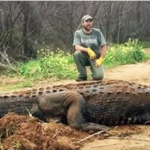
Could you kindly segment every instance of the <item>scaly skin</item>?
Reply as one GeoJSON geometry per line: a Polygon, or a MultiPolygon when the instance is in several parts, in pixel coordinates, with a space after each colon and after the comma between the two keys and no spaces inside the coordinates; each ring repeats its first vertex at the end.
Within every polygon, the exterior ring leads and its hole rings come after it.
{"type": "MultiPolygon", "coordinates": [[[[33,113],[35,110],[35,117],[37,114],[36,113],[37,111],[42,112],[41,120],[44,116],[59,117],[67,117],[68,124],[73,127],[77,129],[86,130],[84,131],[93,130],[100,130],[106,127],[98,124],[108,125],[131,124],[144,124],[150,120],[150,87],[133,83],[122,81],[113,81],[103,81],[101,82],[97,81],[74,83],[75,84],[60,85],[27,91],[23,92],[13,93],[8,95],[4,95],[0,97],[0,101],[1,113],[0,111],[1,117],[9,111],[17,112],[22,114],[26,113],[24,106],[25,106],[30,110],[33,103],[37,104],[38,108],[33,109],[33,113]]],[[[43,120],[45,121],[45,117],[43,120]]]]}
{"type": "Polygon", "coordinates": [[[73,91],[67,90],[69,91],[64,91],[50,94],[46,94],[39,96],[37,100],[38,104],[38,108],[33,114],[34,116],[39,118],[45,121],[45,116],[64,118],[67,118],[67,122],[69,125],[69,126],[85,131],[93,130],[95,131],[104,130],[108,130],[109,128],[105,126],[95,123],[87,122],[85,117],[86,113],[86,109],[85,105],[86,103],[84,98],[82,95],[75,91],[73,91]],[[40,112],[41,110],[42,114],[38,112],[40,112]]]}

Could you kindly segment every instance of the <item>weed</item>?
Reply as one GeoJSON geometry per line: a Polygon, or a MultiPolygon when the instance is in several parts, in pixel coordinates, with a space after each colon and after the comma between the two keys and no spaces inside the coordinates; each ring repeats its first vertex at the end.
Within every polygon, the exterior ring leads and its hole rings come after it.
{"type": "Polygon", "coordinates": [[[14,146],[14,148],[18,149],[19,150],[20,150],[21,146],[21,144],[18,140],[17,142],[14,146]]]}
{"type": "Polygon", "coordinates": [[[4,149],[1,143],[0,144],[0,150],[4,150],[4,149]]]}
{"type": "Polygon", "coordinates": [[[0,150],[4,150],[1,140],[1,136],[3,135],[0,135],[0,150]]]}
{"type": "Polygon", "coordinates": [[[33,61],[33,60],[25,64],[20,64],[18,68],[21,76],[24,76],[25,78],[40,79],[49,78],[54,77],[62,79],[69,78],[73,78],[74,73],[74,69],[72,68],[75,68],[73,63],[73,59],[71,55],[72,54],[66,53],[60,50],[56,53],[52,52],[50,52],[47,50],[43,51],[45,50],[42,49],[39,56],[40,56],[39,59],[33,61]]]}
{"type": "Polygon", "coordinates": [[[16,143],[13,143],[10,149],[12,148],[13,149],[17,150],[21,150],[21,144],[18,140],[16,143]]]}
{"type": "Polygon", "coordinates": [[[109,48],[106,55],[105,61],[105,65],[106,67],[110,67],[118,65],[131,64],[147,60],[148,59],[149,59],[148,55],[144,52],[143,47],[138,43],[139,41],[137,39],[133,40],[134,39],[129,39],[128,42],[125,43],[120,45],[114,45],[109,48]]]}
{"type": "Polygon", "coordinates": [[[28,108],[25,108],[27,111],[30,118],[32,118],[33,117],[31,112],[30,112],[28,108]]]}
{"type": "MultiPolygon", "coordinates": [[[[29,61],[30,62],[25,63],[21,63],[17,66],[20,76],[24,78],[24,79],[28,79],[28,82],[26,82],[20,85],[20,86],[25,87],[31,87],[32,85],[29,81],[32,81],[33,84],[35,80],[41,80],[49,78],[64,79],[72,79],[76,78],[77,74],[77,70],[72,55],[63,51],[59,49],[58,49],[54,52],[53,52],[49,49],[48,48],[44,49],[38,50],[38,59],[29,61]]],[[[139,62],[144,61],[150,58],[150,56],[144,52],[142,45],[137,39],[129,39],[126,43],[119,45],[115,45],[115,44],[109,47],[107,51],[104,63],[105,67],[108,68],[113,67],[117,65],[121,65],[135,63],[139,62]]]]}

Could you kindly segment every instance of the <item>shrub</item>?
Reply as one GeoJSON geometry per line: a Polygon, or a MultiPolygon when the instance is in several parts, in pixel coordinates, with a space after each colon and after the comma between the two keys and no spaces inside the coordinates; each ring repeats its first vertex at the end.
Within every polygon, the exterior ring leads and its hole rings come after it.
{"type": "MultiPolygon", "coordinates": [[[[77,71],[72,55],[63,51],[59,49],[56,50],[55,53],[50,51],[49,49],[41,49],[38,53],[38,58],[37,60],[33,60],[29,62],[24,64],[20,62],[18,69],[21,75],[27,78],[36,79],[56,78],[63,79],[73,79],[77,77],[77,71]]],[[[123,44],[119,45],[112,45],[112,46],[108,48],[104,63],[106,68],[111,67],[118,65],[121,65],[134,63],[146,60],[148,57],[146,53],[144,51],[142,47],[138,42],[138,40],[135,40],[129,39],[129,41],[123,44]]]]}
{"type": "Polygon", "coordinates": [[[62,79],[67,78],[74,78],[74,75],[75,73],[73,68],[75,67],[73,63],[73,59],[71,55],[71,54],[63,52],[63,51],[59,49],[54,53],[55,52],[50,52],[48,49],[44,50],[42,48],[42,50],[37,53],[39,53],[39,57],[37,60],[33,61],[33,60],[25,64],[21,64],[19,67],[19,73],[25,77],[37,79],[48,78],[54,77],[62,79]]]}
{"type": "Polygon", "coordinates": [[[129,39],[128,42],[125,43],[120,45],[114,45],[108,48],[108,49],[105,59],[105,63],[106,67],[109,67],[119,65],[129,64],[138,62],[143,61],[148,59],[147,55],[143,49],[141,45],[138,44],[138,40],[134,39],[136,40],[129,39]]]}

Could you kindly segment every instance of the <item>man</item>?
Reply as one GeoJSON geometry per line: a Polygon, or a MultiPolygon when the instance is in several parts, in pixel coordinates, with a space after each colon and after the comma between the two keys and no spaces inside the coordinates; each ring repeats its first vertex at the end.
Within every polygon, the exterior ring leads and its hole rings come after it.
{"type": "Polygon", "coordinates": [[[90,15],[86,15],[84,16],[83,16],[81,24],[82,28],[81,29],[76,31],[74,35],[73,45],[75,49],[74,58],[77,68],[79,75],[76,81],[83,81],[87,80],[87,77],[86,66],[90,66],[90,67],[92,74],[92,78],[95,80],[102,80],[104,76],[104,69],[103,65],[106,49],[106,42],[102,33],[99,29],[93,28],[93,19],[90,15]]]}

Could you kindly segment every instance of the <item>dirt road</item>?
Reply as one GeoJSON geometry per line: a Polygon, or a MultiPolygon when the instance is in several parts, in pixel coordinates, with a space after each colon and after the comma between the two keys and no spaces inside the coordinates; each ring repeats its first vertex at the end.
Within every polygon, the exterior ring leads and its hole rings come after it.
{"type": "Polygon", "coordinates": [[[150,61],[147,61],[147,62],[135,64],[125,65],[114,68],[115,69],[106,70],[106,73],[105,78],[112,79],[119,79],[129,81],[131,81],[142,84],[150,85],[150,61]]]}

